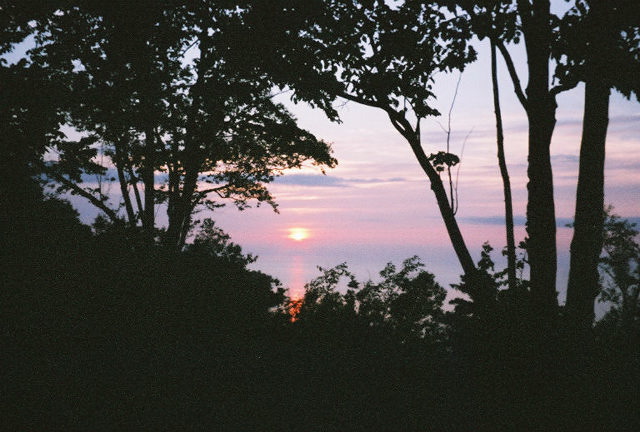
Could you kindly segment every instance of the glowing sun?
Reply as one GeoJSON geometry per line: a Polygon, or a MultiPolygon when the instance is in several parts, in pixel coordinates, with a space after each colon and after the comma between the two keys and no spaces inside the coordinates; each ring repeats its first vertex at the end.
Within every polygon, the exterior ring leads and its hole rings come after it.
{"type": "Polygon", "coordinates": [[[293,227],[295,228],[289,228],[288,231],[289,231],[288,238],[295,241],[302,241],[308,238],[309,238],[309,230],[305,228],[293,227]]]}

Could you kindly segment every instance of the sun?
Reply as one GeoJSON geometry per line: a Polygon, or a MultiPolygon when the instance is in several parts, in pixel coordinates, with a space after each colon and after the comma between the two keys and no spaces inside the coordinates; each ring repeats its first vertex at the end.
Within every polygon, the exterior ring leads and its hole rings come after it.
{"type": "Polygon", "coordinates": [[[287,229],[289,232],[288,237],[289,239],[300,242],[308,238],[309,238],[309,230],[305,228],[295,227],[287,229]]]}

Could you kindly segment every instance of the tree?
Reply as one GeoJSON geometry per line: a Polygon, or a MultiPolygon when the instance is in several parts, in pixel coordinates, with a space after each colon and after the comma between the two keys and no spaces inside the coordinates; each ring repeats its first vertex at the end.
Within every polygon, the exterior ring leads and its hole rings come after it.
{"type": "Polygon", "coordinates": [[[3,174],[0,180],[0,225],[7,230],[20,226],[27,230],[25,221],[29,219],[33,206],[33,202],[42,199],[42,192],[34,179],[42,172],[38,167],[38,162],[44,154],[47,142],[57,137],[59,125],[63,119],[58,110],[59,106],[64,103],[62,87],[57,83],[51,82],[43,69],[32,63],[8,56],[16,46],[35,31],[29,24],[34,19],[47,14],[56,2],[50,2],[45,5],[38,2],[23,2],[17,3],[3,2],[0,11],[0,151],[0,170],[3,174]]]}
{"type": "Polygon", "coordinates": [[[640,246],[637,239],[639,233],[635,224],[621,218],[613,213],[613,208],[609,207],[604,211],[605,217],[603,241],[603,254],[600,260],[600,270],[602,285],[600,296],[601,301],[610,303],[612,305],[604,320],[614,320],[622,331],[630,334],[634,330],[638,333],[640,320],[640,246]]]}
{"type": "MultiPolygon", "coordinates": [[[[454,249],[465,274],[474,281],[476,269],[457,222],[454,210],[440,174],[460,162],[459,156],[443,151],[428,152],[422,142],[421,123],[426,117],[440,115],[430,104],[434,97],[433,82],[435,73],[463,70],[466,64],[475,58],[475,52],[467,43],[469,33],[463,22],[446,14],[436,5],[428,3],[400,2],[392,6],[382,1],[366,2],[349,2],[325,1],[302,5],[293,2],[279,15],[270,10],[255,6],[253,23],[274,32],[270,45],[261,38],[258,49],[270,52],[268,58],[282,61],[298,74],[284,82],[295,90],[297,97],[315,100],[340,98],[384,111],[393,126],[406,140],[427,177],[454,249]],[[299,29],[280,29],[265,23],[277,23],[286,20],[299,23],[299,29]],[[297,32],[297,38],[289,44],[291,32],[297,32]]],[[[478,296],[481,290],[479,286],[469,285],[473,296],[478,296]]],[[[335,110],[324,108],[331,118],[336,116],[335,110]]]]}
{"type": "Polygon", "coordinates": [[[319,268],[323,275],[314,279],[305,286],[305,295],[300,306],[294,305],[297,309],[296,319],[304,323],[309,320],[327,323],[348,318],[353,322],[358,322],[362,328],[372,331],[392,334],[397,340],[405,342],[420,340],[439,342],[444,338],[445,330],[443,322],[444,314],[442,308],[446,294],[445,290],[436,282],[433,274],[423,270],[424,265],[417,256],[404,260],[400,269],[390,262],[379,273],[381,281],[358,282],[345,263],[329,269],[319,268]],[[347,280],[346,287],[341,286],[342,279],[347,280]],[[344,294],[337,290],[347,288],[344,294]]]}
{"type": "MultiPolygon", "coordinates": [[[[566,74],[567,68],[562,64],[568,58],[573,58],[572,50],[584,43],[578,39],[566,43],[566,31],[561,30],[577,18],[571,11],[561,18],[551,13],[551,2],[547,0],[509,0],[497,2],[487,2],[483,9],[471,2],[462,6],[484,34],[492,25],[490,10],[492,5],[501,10],[502,22],[507,22],[507,42],[524,41],[527,58],[528,81],[526,89],[522,87],[511,56],[502,38],[495,41],[505,61],[514,86],[515,93],[526,112],[529,123],[529,145],[527,223],[532,305],[542,322],[549,322],[556,313],[556,285],[557,255],[555,241],[556,234],[552,172],[550,158],[550,144],[556,121],[555,116],[557,106],[556,96],[562,92],[574,88],[580,80],[575,74],[566,74]],[[561,77],[554,85],[550,82],[551,60],[556,60],[555,80],[561,77]]],[[[585,121],[592,126],[601,120],[595,118],[585,121]]],[[[590,31],[591,38],[600,31],[590,31]]]]}
{"type": "Polygon", "coordinates": [[[203,256],[209,256],[227,260],[231,263],[236,265],[240,265],[245,267],[257,260],[257,257],[251,254],[245,255],[242,253],[241,246],[230,241],[231,236],[219,228],[212,219],[208,218],[203,221],[201,226],[192,243],[188,245],[187,250],[190,253],[203,256]]]}
{"type": "Polygon", "coordinates": [[[603,244],[604,214],[601,210],[604,206],[604,166],[610,92],[615,88],[629,99],[634,92],[637,98],[640,90],[640,27],[636,18],[640,12],[640,5],[634,1],[609,2],[598,0],[578,0],[568,13],[561,28],[561,39],[564,43],[557,54],[562,67],[558,71],[561,81],[583,81],[585,85],[585,103],[575,212],[574,233],[571,245],[571,257],[566,306],[571,325],[578,329],[590,328],[593,322],[595,300],[600,291],[598,264],[603,244]]]}
{"type": "Polygon", "coordinates": [[[379,284],[368,280],[356,294],[359,315],[373,325],[388,325],[402,340],[421,339],[427,339],[433,341],[441,341],[444,336],[443,312],[442,308],[446,294],[445,290],[436,282],[433,274],[423,270],[424,264],[415,256],[404,261],[399,271],[393,263],[388,263],[380,273],[382,280],[379,284]]]}
{"type": "Polygon", "coordinates": [[[456,1],[452,2],[444,1],[443,3],[453,13],[459,13],[460,9],[468,15],[471,31],[481,40],[486,38],[490,41],[491,55],[491,76],[493,95],[494,110],[496,122],[496,139],[498,163],[502,180],[505,208],[506,253],[508,264],[507,268],[508,282],[510,289],[515,290],[517,286],[516,251],[514,232],[512,197],[510,181],[504,148],[504,139],[497,66],[497,46],[506,42],[513,42],[518,40],[516,14],[513,9],[512,3],[508,1],[456,1]]]}
{"type": "Polygon", "coordinates": [[[549,81],[551,46],[554,41],[553,16],[550,11],[550,0],[518,0],[516,3],[527,55],[528,75],[528,82],[525,93],[521,88],[510,58],[502,43],[498,46],[508,64],[517,95],[527,114],[529,125],[528,150],[528,181],[527,224],[531,295],[532,305],[534,312],[546,326],[551,324],[557,308],[556,285],[557,259],[555,209],[553,191],[553,180],[550,156],[550,144],[556,121],[555,114],[557,106],[556,95],[571,87],[576,83],[551,87],[549,81]]]}
{"type": "Polygon", "coordinates": [[[112,219],[121,219],[119,208],[110,207],[105,186],[112,179],[118,186],[128,225],[141,228],[148,241],[157,236],[155,215],[158,204],[167,204],[168,225],[162,236],[165,243],[175,248],[182,248],[192,224],[192,216],[198,205],[213,208],[222,204],[211,196],[232,201],[241,208],[246,208],[251,199],[277,206],[265,185],[286,169],[300,167],[307,162],[330,167],[335,165],[329,145],[296,126],[295,120],[283,106],[272,100],[273,81],[267,72],[242,67],[235,59],[241,55],[234,46],[228,46],[225,31],[244,31],[241,1],[222,5],[148,1],[115,5],[88,1],[72,3],[40,21],[37,35],[38,45],[31,53],[34,60],[45,66],[51,75],[67,85],[75,103],[67,109],[69,123],[85,135],[78,140],[61,139],[51,143],[51,148],[60,154],[57,163],[47,165],[47,173],[61,188],[84,196],[112,219]],[[83,184],[88,174],[97,176],[98,187],[89,187],[83,184]]]}
{"type": "MultiPolygon", "coordinates": [[[[515,242],[513,212],[513,206],[510,180],[506,160],[504,148],[504,137],[498,78],[497,63],[497,41],[514,37],[509,32],[514,26],[500,25],[496,22],[491,28],[489,36],[491,51],[491,70],[495,117],[496,119],[496,137],[498,162],[502,179],[505,207],[506,252],[507,260],[507,269],[508,285],[510,290],[515,291],[517,287],[516,248],[515,242]],[[498,30],[502,28],[501,34],[498,30]]],[[[502,16],[509,20],[509,15],[507,11],[500,11],[500,3],[495,6],[495,14],[493,20],[497,21],[500,12],[502,16]]]]}

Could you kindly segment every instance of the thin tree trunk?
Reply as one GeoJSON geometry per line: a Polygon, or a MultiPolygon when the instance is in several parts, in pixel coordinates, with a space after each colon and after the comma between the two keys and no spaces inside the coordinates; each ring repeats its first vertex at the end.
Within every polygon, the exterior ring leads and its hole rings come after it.
{"type": "MultiPolygon", "coordinates": [[[[180,174],[177,170],[178,163],[174,161],[173,166],[169,165],[168,204],[167,211],[168,221],[168,225],[165,238],[163,239],[165,244],[170,247],[176,243],[179,223],[180,202],[181,198],[180,187],[180,174]]],[[[178,150],[174,146],[173,150],[174,158],[177,159],[178,150]]]]}
{"type": "Polygon", "coordinates": [[[192,219],[192,215],[195,206],[191,205],[187,213],[184,221],[182,226],[182,230],[178,239],[177,246],[177,250],[182,250],[186,244],[186,240],[191,228],[192,219]]]}
{"type": "Polygon", "coordinates": [[[600,290],[599,283],[598,263],[603,244],[604,214],[604,170],[606,137],[609,120],[608,116],[610,93],[610,88],[595,77],[586,81],[584,114],[576,202],[574,230],[570,254],[570,268],[566,306],[570,321],[577,328],[587,328],[591,326],[594,316],[594,301],[600,290]]]}
{"type": "Polygon", "coordinates": [[[195,207],[191,204],[198,186],[197,183],[203,157],[202,153],[194,135],[197,135],[195,124],[190,123],[186,129],[192,134],[186,140],[184,154],[184,174],[181,182],[179,174],[176,173],[174,178],[171,178],[172,184],[170,190],[170,204],[168,213],[169,223],[165,239],[165,243],[170,247],[177,249],[181,249],[183,245],[182,242],[183,233],[190,228],[191,218],[191,214],[195,207]]]}
{"type": "Polygon", "coordinates": [[[500,104],[499,91],[496,56],[496,46],[494,40],[491,38],[491,67],[493,90],[494,106],[496,121],[497,145],[497,154],[503,185],[505,208],[505,213],[507,252],[507,259],[508,265],[507,272],[509,289],[513,292],[517,289],[516,260],[514,228],[512,197],[510,181],[504,150],[504,139],[501,110],[500,104]]]}
{"type": "Polygon", "coordinates": [[[155,218],[155,147],[154,136],[150,127],[145,132],[146,137],[145,142],[145,155],[144,164],[142,168],[142,173],[144,188],[144,207],[142,217],[142,223],[145,236],[148,241],[152,242],[154,238],[155,218]]]}
{"type": "Polygon", "coordinates": [[[169,223],[165,239],[165,244],[170,247],[176,249],[181,249],[181,236],[185,228],[185,224],[189,223],[192,209],[190,209],[185,201],[187,198],[187,192],[183,189],[182,194],[179,189],[173,193],[171,199],[173,202],[171,206],[171,211],[168,212],[169,223]]]}
{"type": "Polygon", "coordinates": [[[473,301],[478,303],[482,308],[490,300],[483,295],[483,287],[477,270],[453,212],[442,180],[428,159],[419,141],[418,132],[409,142],[409,143],[420,165],[430,181],[430,185],[435,197],[443,220],[452,245],[466,277],[469,290],[468,294],[471,296],[473,301]]]}
{"type": "Polygon", "coordinates": [[[114,143],[115,151],[115,161],[121,192],[125,205],[125,207],[130,226],[134,227],[136,224],[135,214],[129,193],[128,186],[128,182],[125,175],[124,168],[124,161],[122,143],[114,143]]]}
{"type": "Polygon", "coordinates": [[[135,174],[130,164],[127,167],[130,180],[130,183],[132,187],[134,194],[138,211],[137,213],[140,215],[142,214],[143,206],[141,196],[137,185],[138,183],[138,179],[135,174]]]}

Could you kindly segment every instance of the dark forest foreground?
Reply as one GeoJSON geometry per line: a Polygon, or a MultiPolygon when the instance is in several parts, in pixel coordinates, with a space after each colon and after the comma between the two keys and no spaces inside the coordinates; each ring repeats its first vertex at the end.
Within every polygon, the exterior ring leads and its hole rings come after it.
{"type": "Polygon", "coordinates": [[[491,319],[479,319],[459,306],[455,312],[443,312],[444,291],[414,258],[398,269],[389,265],[381,274],[382,282],[360,284],[340,265],[308,284],[304,303],[289,304],[277,282],[267,275],[246,269],[251,259],[212,226],[182,253],[134,242],[129,234],[108,226],[81,226],[74,211],[63,201],[38,198],[37,187],[18,213],[2,212],[14,222],[3,226],[2,239],[2,425],[3,430],[298,430],[302,431],[397,430],[635,430],[639,420],[640,362],[638,330],[623,331],[614,316],[598,323],[590,334],[569,334],[552,329],[543,334],[504,300],[491,319]],[[349,283],[347,292],[335,290],[341,277],[349,283]]]}
{"type": "Polygon", "coordinates": [[[182,1],[0,0],[0,384],[0,427],[6,430],[251,430],[348,431],[640,430],[640,247],[635,226],[603,210],[610,96],[616,92],[630,99],[640,95],[640,1],[575,0],[566,2],[543,0],[457,1],[217,0],[182,1]],[[324,171],[337,165],[331,145],[305,129],[276,97],[283,92],[324,112],[329,120],[338,121],[344,101],[381,110],[412,152],[430,188],[463,276],[455,288],[466,296],[445,308],[445,291],[415,257],[381,270],[379,281],[358,281],[342,263],[307,284],[304,300],[291,301],[276,279],[248,268],[253,260],[210,220],[200,221],[195,216],[230,203],[240,209],[263,203],[278,208],[269,183],[290,170],[313,165],[324,171]],[[487,243],[476,264],[458,223],[457,168],[463,157],[425,137],[423,126],[441,114],[435,107],[438,75],[461,72],[479,56],[478,45],[490,42],[498,160],[504,189],[508,270],[496,269],[487,243]],[[584,84],[585,98],[566,306],[558,305],[556,229],[552,156],[570,150],[550,147],[559,111],[559,95],[584,84]],[[509,84],[527,116],[527,176],[526,237],[516,251],[507,159],[513,144],[502,132],[497,55],[507,68],[509,84]],[[80,223],[73,207],[58,198],[71,193],[101,213],[91,228],[80,223]],[[596,299],[610,303],[610,313],[593,324],[596,299]],[[510,53],[517,48],[527,56],[521,65],[510,53]],[[567,3],[559,16],[556,3],[567,3]]]}

